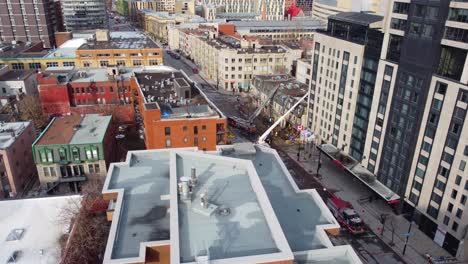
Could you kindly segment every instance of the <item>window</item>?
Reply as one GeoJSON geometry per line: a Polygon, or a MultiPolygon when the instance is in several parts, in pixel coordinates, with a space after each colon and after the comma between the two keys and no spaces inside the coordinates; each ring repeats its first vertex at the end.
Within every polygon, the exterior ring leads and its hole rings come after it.
{"type": "Polygon", "coordinates": [[[460,175],[457,175],[455,180],[455,184],[459,186],[461,182],[461,178],[462,179],[460,175]]]}
{"type": "Polygon", "coordinates": [[[458,192],[457,190],[452,190],[451,197],[451,198],[456,199],[458,192]]]}
{"type": "Polygon", "coordinates": [[[409,4],[410,3],[394,2],[393,11],[395,13],[404,14],[408,14],[409,4]]]}
{"type": "Polygon", "coordinates": [[[442,197],[438,195],[435,193],[434,192],[431,196],[431,200],[437,203],[438,204],[440,204],[442,200],[442,197]]]}
{"type": "Polygon", "coordinates": [[[105,67],[108,66],[108,61],[100,61],[100,65],[101,67],[105,67]]]}
{"type": "Polygon", "coordinates": [[[90,147],[85,147],[86,158],[89,160],[97,160],[98,158],[98,154],[97,147],[93,146],[88,146],[90,147]]]}
{"type": "Polygon", "coordinates": [[[447,226],[448,226],[450,219],[448,216],[444,216],[443,224],[447,226]]]}
{"type": "Polygon", "coordinates": [[[438,210],[430,205],[429,204],[427,211],[428,215],[429,215],[435,219],[437,219],[438,211],[438,210]]]}
{"type": "Polygon", "coordinates": [[[171,147],[171,140],[170,139],[166,139],[166,143],[165,141],[166,145],[167,148],[171,147]]]}
{"type": "Polygon", "coordinates": [[[47,177],[51,176],[50,175],[50,172],[48,167],[43,167],[44,176],[47,177]]]}
{"type": "Polygon", "coordinates": [[[165,127],[165,136],[170,136],[171,135],[171,131],[170,127],[165,127]]]}
{"type": "Polygon", "coordinates": [[[461,209],[457,209],[456,216],[457,218],[461,219],[462,217],[463,211],[461,209]]]}
{"type": "Polygon", "coordinates": [[[429,153],[431,150],[431,144],[427,142],[424,141],[422,147],[423,150],[429,153]]]}
{"type": "Polygon", "coordinates": [[[468,9],[450,8],[448,18],[448,20],[460,22],[468,22],[468,9]]]}
{"type": "Polygon", "coordinates": [[[183,130],[185,133],[188,129],[188,127],[187,126],[183,126],[183,130]]]}
{"type": "Polygon", "coordinates": [[[198,134],[198,126],[194,126],[193,128],[195,136],[196,135],[198,134]]]}
{"type": "Polygon", "coordinates": [[[37,69],[41,69],[41,64],[39,63],[29,63],[29,69],[33,70],[37,69]]]}
{"type": "Polygon", "coordinates": [[[12,69],[15,70],[23,70],[24,68],[24,63],[12,63],[11,66],[12,64],[12,69]]]}
{"type": "Polygon", "coordinates": [[[450,212],[454,211],[453,210],[453,204],[451,203],[449,203],[447,207],[447,211],[450,212]]]}
{"type": "Polygon", "coordinates": [[[443,160],[449,163],[450,165],[453,161],[453,155],[450,154],[446,152],[444,152],[442,156],[442,160],[443,160]]]}
{"type": "Polygon", "coordinates": [[[451,40],[458,41],[466,43],[468,43],[468,30],[459,28],[450,27],[446,27],[445,29],[444,38],[451,40]]]}
{"type": "Polygon", "coordinates": [[[459,170],[464,171],[466,166],[466,161],[462,160],[460,161],[459,170]]]}
{"type": "Polygon", "coordinates": [[[436,188],[443,192],[445,189],[446,184],[443,182],[439,180],[437,180],[435,185],[435,189],[436,188]]]}
{"type": "Polygon", "coordinates": [[[158,65],[158,61],[156,60],[149,60],[149,65],[158,65]]]}
{"type": "Polygon", "coordinates": [[[142,65],[142,61],[140,60],[133,60],[133,66],[141,66],[142,65]]]}
{"type": "Polygon", "coordinates": [[[73,160],[77,161],[81,160],[80,159],[79,149],[75,147],[75,148],[72,149],[72,154],[73,160]]]}
{"type": "Polygon", "coordinates": [[[202,130],[206,130],[206,125],[202,125],[202,130]]]}
{"type": "Polygon", "coordinates": [[[442,46],[441,54],[439,64],[437,70],[437,74],[449,78],[459,81],[463,72],[465,60],[467,53],[467,51],[465,50],[455,48],[446,46],[442,46]]]}
{"type": "Polygon", "coordinates": [[[94,167],[95,173],[99,173],[100,172],[100,168],[99,164],[94,164],[94,167]]]}
{"type": "Polygon", "coordinates": [[[188,138],[186,137],[184,137],[183,141],[184,139],[184,143],[187,143],[188,142],[188,138]]]}
{"type": "Polygon", "coordinates": [[[88,164],[89,173],[94,173],[94,168],[93,164],[88,164]]]}
{"type": "Polygon", "coordinates": [[[71,61],[67,61],[69,62],[63,62],[63,65],[64,67],[75,66],[75,62],[71,61]]]}
{"type": "Polygon", "coordinates": [[[46,65],[46,67],[58,67],[58,62],[47,62],[46,65]]]}
{"type": "Polygon", "coordinates": [[[202,137],[202,141],[205,142],[206,142],[206,137],[202,137]]]}
{"type": "Polygon", "coordinates": [[[460,199],[460,203],[463,205],[465,205],[467,199],[466,195],[462,195],[460,199]]]}
{"type": "Polygon", "coordinates": [[[468,145],[466,145],[464,149],[464,155],[467,156],[468,156],[468,145]]]}
{"type": "Polygon", "coordinates": [[[117,66],[125,66],[126,65],[124,60],[117,60],[116,62],[117,66]]]}
{"type": "Polygon", "coordinates": [[[436,87],[437,94],[438,93],[444,95],[445,95],[447,88],[447,84],[445,83],[437,82],[436,87]]]}
{"type": "Polygon", "coordinates": [[[405,31],[406,29],[406,24],[407,24],[406,20],[396,18],[392,18],[391,21],[390,27],[393,29],[395,29],[405,31]]]}
{"type": "Polygon", "coordinates": [[[194,139],[194,146],[198,146],[198,139],[196,136],[194,139]]]}
{"type": "Polygon", "coordinates": [[[59,152],[59,157],[60,161],[64,161],[67,160],[65,149],[61,148],[57,151],[59,152]]]}
{"type": "Polygon", "coordinates": [[[456,232],[458,229],[458,223],[454,221],[452,226],[452,230],[456,232]]]}
{"type": "Polygon", "coordinates": [[[54,167],[50,167],[49,170],[50,168],[50,174],[52,177],[56,177],[57,175],[56,176],[56,171],[54,167]]]}

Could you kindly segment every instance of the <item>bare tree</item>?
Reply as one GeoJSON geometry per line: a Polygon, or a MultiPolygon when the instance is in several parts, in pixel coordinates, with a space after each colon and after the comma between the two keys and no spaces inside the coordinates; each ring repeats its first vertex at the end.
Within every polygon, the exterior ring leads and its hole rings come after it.
{"type": "Polygon", "coordinates": [[[83,197],[81,202],[73,203],[62,209],[60,220],[66,223],[73,223],[70,235],[64,244],[65,239],[62,238],[62,251],[61,264],[96,263],[102,263],[102,259],[106,244],[110,226],[105,214],[107,202],[102,199],[101,191],[103,183],[103,179],[99,178],[92,178],[82,187],[83,197]]]}
{"type": "Polygon", "coordinates": [[[43,111],[42,105],[38,97],[30,96],[24,96],[17,104],[18,115],[20,120],[24,121],[31,120],[33,121],[36,128],[43,128],[47,125],[49,121],[49,117],[44,114],[43,111]]]}

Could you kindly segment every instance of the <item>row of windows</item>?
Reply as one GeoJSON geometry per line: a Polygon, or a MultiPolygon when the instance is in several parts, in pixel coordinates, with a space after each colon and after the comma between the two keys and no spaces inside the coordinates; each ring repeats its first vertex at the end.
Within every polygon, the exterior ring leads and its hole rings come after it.
{"type": "MultiPolygon", "coordinates": [[[[111,54],[107,53],[102,53],[104,54],[97,54],[97,57],[111,57],[112,54],[114,57],[125,57],[128,55],[124,53],[117,53],[111,54]]],[[[141,57],[144,55],[141,53],[129,53],[130,57],[141,57]]],[[[94,56],[91,54],[80,54],[80,58],[91,58],[94,56]]],[[[151,52],[146,55],[150,56],[156,56],[161,55],[157,52],[151,52]]]]}
{"type": "MultiPolygon", "coordinates": [[[[170,136],[171,134],[171,127],[165,127],[165,136],[170,136]]],[[[198,126],[193,126],[193,132],[196,136],[198,133],[198,126]]],[[[188,131],[188,126],[183,126],[183,131],[186,132],[188,131]]],[[[206,125],[202,125],[201,129],[204,131],[206,130],[206,125]]]]}
{"type": "MultiPolygon", "coordinates": [[[[24,63],[12,63],[11,65],[13,70],[24,70],[25,68],[25,67],[24,63]]],[[[28,65],[30,70],[40,69],[42,68],[41,63],[29,63],[28,65]]],[[[60,63],[56,62],[46,62],[46,67],[58,67],[60,63]]],[[[75,62],[71,61],[67,62],[63,62],[62,65],[65,66],[75,66],[75,62]]]]}
{"type": "MultiPolygon", "coordinates": [[[[84,175],[84,169],[83,165],[73,165],[69,166],[60,166],[60,172],[62,177],[68,177],[84,175]]],[[[43,173],[45,177],[57,177],[57,172],[55,167],[43,167],[43,173]]],[[[88,164],[88,167],[89,173],[100,173],[100,165],[98,164],[88,164]]]]}
{"type": "MultiPolygon", "coordinates": [[[[95,89],[96,93],[105,93],[107,89],[107,87],[97,87],[93,88],[89,87],[78,87],[74,88],[72,87],[70,91],[71,91],[72,95],[73,93],[78,94],[82,93],[82,94],[86,93],[89,94],[91,93],[91,89],[95,89]]],[[[113,86],[110,86],[109,88],[109,92],[114,92],[114,90],[113,86]]],[[[127,90],[127,87],[124,87],[124,94],[127,90]]]]}
{"type": "MultiPolygon", "coordinates": [[[[172,146],[172,142],[171,139],[166,139],[165,144],[166,147],[169,148],[172,146]]],[[[194,139],[194,146],[198,146],[198,139],[196,136],[194,139]]],[[[184,143],[188,143],[188,137],[184,137],[183,139],[184,143]]],[[[207,138],[206,137],[202,137],[202,141],[205,142],[206,142],[207,138]]]]}
{"type": "MultiPolygon", "coordinates": [[[[256,63],[258,62],[262,63],[273,62],[273,58],[260,58],[260,62],[257,58],[253,58],[253,62],[256,63]]],[[[287,61],[287,58],[277,58],[276,57],[275,62],[279,63],[283,61],[287,61]]],[[[245,59],[245,63],[252,63],[252,59],[248,58],[249,59],[245,59]]],[[[231,63],[235,63],[237,59],[233,58],[231,59],[231,63]]],[[[244,59],[243,58],[239,58],[238,61],[240,63],[242,63],[244,59]]],[[[229,59],[227,58],[225,58],[225,63],[229,63],[229,59]]]]}
{"type": "MultiPolygon", "coordinates": [[[[55,161],[53,151],[54,150],[45,148],[40,150],[39,149],[39,153],[41,162],[46,163],[52,163],[55,161]]],[[[98,160],[99,158],[98,152],[98,148],[94,146],[89,146],[91,147],[85,147],[85,156],[87,160],[98,160]]],[[[63,148],[59,148],[57,151],[59,160],[57,161],[66,161],[68,160],[67,155],[67,151],[63,148]]],[[[71,151],[71,156],[72,160],[76,161],[80,161],[80,151],[78,148],[74,147],[71,151]]]]}

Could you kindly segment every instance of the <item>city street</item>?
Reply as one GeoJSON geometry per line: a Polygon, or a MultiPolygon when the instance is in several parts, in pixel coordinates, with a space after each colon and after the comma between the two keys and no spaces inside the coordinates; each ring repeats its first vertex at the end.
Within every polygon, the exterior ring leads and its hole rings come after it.
{"type": "MultiPolygon", "coordinates": [[[[364,263],[377,263],[392,264],[405,263],[401,257],[393,251],[391,247],[384,243],[381,238],[369,229],[368,233],[362,236],[354,236],[344,232],[339,237],[331,237],[333,243],[337,245],[348,244],[352,245],[364,263]]],[[[190,78],[199,84],[202,90],[213,103],[226,115],[233,115],[238,116],[236,95],[231,94],[227,92],[221,92],[216,90],[215,86],[198,74],[193,74],[192,69],[196,67],[193,63],[184,58],[178,60],[173,58],[165,52],[164,55],[164,63],[169,66],[185,71],[190,78]]],[[[317,180],[313,180],[312,172],[304,169],[289,155],[282,149],[286,147],[279,144],[274,146],[277,150],[296,181],[300,188],[314,188],[323,194],[324,183],[317,180]]],[[[331,162],[323,162],[322,174],[325,178],[328,173],[332,173],[333,168],[331,162]]],[[[238,141],[246,140],[240,136],[239,130],[233,130],[234,134],[238,137],[238,141]]],[[[259,117],[257,121],[260,132],[260,127],[264,127],[261,122],[259,117]]],[[[253,140],[261,134],[258,133],[253,140]]]]}

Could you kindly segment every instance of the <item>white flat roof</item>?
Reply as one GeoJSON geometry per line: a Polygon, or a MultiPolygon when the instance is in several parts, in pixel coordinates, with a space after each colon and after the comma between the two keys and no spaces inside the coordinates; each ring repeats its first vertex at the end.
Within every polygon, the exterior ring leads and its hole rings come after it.
{"type": "Polygon", "coordinates": [[[38,263],[43,264],[55,264],[59,262],[60,258],[60,250],[59,239],[63,233],[65,228],[65,223],[61,223],[58,218],[63,208],[70,204],[78,202],[82,197],[78,195],[68,196],[27,199],[0,201],[0,234],[0,263],[6,263],[14,251],[21,251],[18,258],[15,263],[22,264],[34,264],[38,263]],[[10,233],[13,229],[24,229],[22,237],[18,240],[10,241],[6,240],[10,233]]]}
{"type": "Polygon", "coordinates": [[[0,149],[5,149],[12,145],[13,144],[18,136],[29,126],[30,122],[31,121],[26,121],[28,122],[13,122],[3,123],[5,122],[0,123],[0,149]]]}

